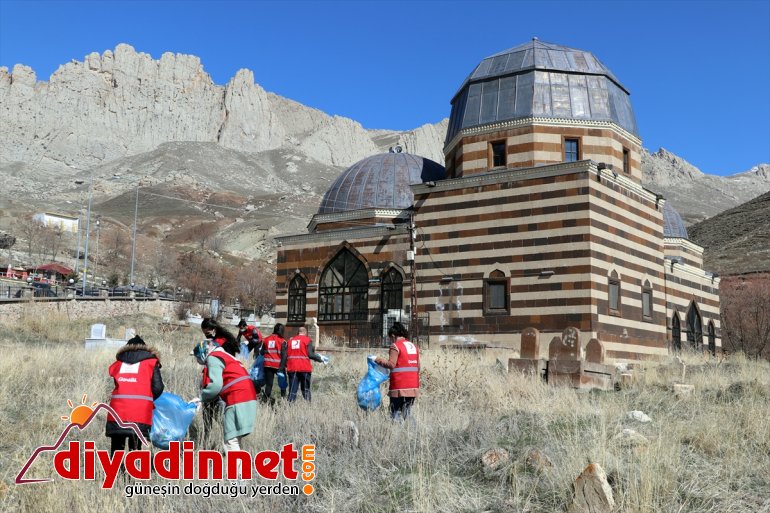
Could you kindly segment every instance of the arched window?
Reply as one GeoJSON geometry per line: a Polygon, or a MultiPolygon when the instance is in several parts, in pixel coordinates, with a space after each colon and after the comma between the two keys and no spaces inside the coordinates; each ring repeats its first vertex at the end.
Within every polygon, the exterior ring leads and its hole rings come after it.
{"type": "Polygon", "coordinates": [[[699,351],[702,347],[703,344],[702,335],[703,337],[701,316],[697,308],[696,304],[692,302],[687,314],[687,338],[691,348],[699,351]]]}
{"type": "Polygon", "coordinates": [[[319,287],[319,321],[362,320],[368,317],[368,278],[366,270],[362,262],[358,259],[347,249],[342,249],[329,264],[322,273],[319,287]]]}
{"type": "Polygon", "coordinates": [[[510,292],[510,281],[501,270],[495,270],[490,273],[488,278],[484,279],[484,292],[483,290],[484,312],[485,315],[503,314],[510,314],[510,304],[509,300],[510,292]]]}
{"type": "Polygon", "coordinates": [[[716,339],[715,330],[715,326],[713,321],[709,321],[708,328],[708,345],[709,351],[712,356],[716,356],[716,350],[715,337],[716,339]]]}
{"type": "Polygon", "coordinates": [[[620,315],[621,302],[620,299],[621,295],[620,284],[621,283],[617,272],[613,270],[608,280],[608,309],[610,315],[620,315]]]}
{"type": "Polygon", "coordinates": [[[381,313],[385,314],[390,310],[401,310],[403,307],[403,278],[399,272],[394,268],[390,268],[387,272],[382,275],[381,288],[381,313]]]}
{"type": "Polygon", "coordinates": [[[642,319],[648,321],[652,320],[653,316],[653,293],[651,285],[649,280],[645,280],[642,289],[642,319]]]}
{"type": "Polygon", "coordinates": [[[297,274],[290,283],[288,295],[288,323],[304,323],[306,315],[306,291],[307,287],[306,282],[302,276],[297,274]]]}
{"type": "Polygon", "coordinates": [[[681,328],[679,314],[677,311],[674,311],[672,315],[672,346],[674,350],[678,352],[681,351],[681,328]]]}

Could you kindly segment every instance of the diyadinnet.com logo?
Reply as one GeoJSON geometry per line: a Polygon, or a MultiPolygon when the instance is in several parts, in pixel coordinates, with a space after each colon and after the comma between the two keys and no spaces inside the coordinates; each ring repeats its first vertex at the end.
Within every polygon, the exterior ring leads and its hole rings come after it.
{"type": "Polygon", "coordinates": [[[70,421],[53,445],[37,447],[15,478],[15,484],[30,484],[52,482],[53,478],[26,478],[26,474],[42,452],[54,452],[52,464],[54,474],[66,480],[96,480],[99,472],[102,489],[113,489],[123,468],[127,476],[140,481],[149,481],[153,476],[172,482],[159,485],[136,483],[125,486],[124,491],[127,497],[138,495],[200,495],[205,497],[218,495],[234,497],[240,495],[285,495],[312,494],[315,488],[310,482],[316,478],[315,445],[309,444],[300,446],[298,451],[293,444],[284,444],[280,450],[263,450],[253,455],[247,451],[229,451],[224,454],[211,450],[196,450],[193,441],[169,441],[169,449],[153,451],[146,449],[111,452],[97,449],[94,441],[71,441],[62,449],[65,439],[72,429],[84,430],[96,417],[101,410],[109,412],[121,428],[133,430],[144,447],[150,445],[134,422],[124,422],[108,404],[97,403],[87,406],[85,393],[79,406],[74,407],[70,399],[71,414],[60,418],[70,421]],[[246,483],[253,479],[263,479],[271,484],[246,483]],[[279,476],[285,480],[299,482],[295,484],[278,483],[279,476]],[[237,481],[236,485],[221,481],[237,481]],[[190,481],[182,486],[178,481],[190,481]],[[218,481],[213,485],[204,481],[218,481]],[[299,463],[300,470],[294,468],[299,463]]]}

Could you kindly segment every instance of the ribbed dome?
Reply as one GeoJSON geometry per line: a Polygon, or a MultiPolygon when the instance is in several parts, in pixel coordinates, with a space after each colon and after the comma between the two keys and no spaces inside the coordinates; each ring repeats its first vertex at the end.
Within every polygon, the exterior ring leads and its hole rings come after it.
{"type": "Polygon", "coordinates": [[[627,90],[609,70],[589,52],[535,40],[485,58],[464,82],[452,101],[452,111],[446,142],[450,141],[460,130],[477,126],[530,117],[541,117],[611,121],[637,135],[637,126],[627,90]]]}
{"type": "Polygon", "coordinates": [[[329,188],[322,199],[318,213],[323,214],[370,208],[404,209],[413,205],[413,196],[409,185],[445,179],[445,167],[433,161],[416,155],[404,153],[386,153],[372,156],[357,162],[341,174],[329,188]]]}
{"type": "Polygon", "coordinates": [[[689,239],[688,234],[684,223],[681,217],[669,202],[666,202],[662,210],[664,225],[664,237],[689,239]]]}

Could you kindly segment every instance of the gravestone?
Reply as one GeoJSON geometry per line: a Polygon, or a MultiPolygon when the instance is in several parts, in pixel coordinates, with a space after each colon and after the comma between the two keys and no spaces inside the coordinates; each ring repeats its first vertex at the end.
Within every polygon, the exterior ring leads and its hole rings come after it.
{"type": "Polygon", "coordinates": [[[539,331],[535,328],[529,327],[524,329],[521,336],[521,343],[520,358],[525,359],[538,359],[540,356],[539,331]]]}
{"type": "Polygon", "coordinates": [[[600,364],[604,364],[605,356],[605,350],[603,346],[599,340],[593,337],[588,343],[586,347],[586,353],[585,360],[588,362],[600,364]]]}
{"type": "Polygon", "coordinates": [[[558,355],[558,359],[571,360],[580,360],[582,356],[580,337],[580,331],[576,328],[572,327],[568,327],[563,331],[561,339],[563,347],[558,355]]]}
{"type": "Polygon", "coordinates": [[[93,324],[90,328],[90,334],[89,339],[102,340],[106,339],[106,325],[102,324],[93,324]]]}

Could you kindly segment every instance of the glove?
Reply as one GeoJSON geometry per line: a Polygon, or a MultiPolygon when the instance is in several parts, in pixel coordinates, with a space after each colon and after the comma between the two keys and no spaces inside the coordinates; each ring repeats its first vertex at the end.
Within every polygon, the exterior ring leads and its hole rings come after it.
{"type": "Polygon", "coordinates": [[[326,365],[329,363],[330,359],[329,357],[325,355],[321,355],[321,359],[324,365],[326,365]]]}
{"type": "Polygon", "coordinates": [[[196,407],[196,412],[200,411],[202,407],[202,403],[200,398],[196,397],[197,398],[193,398],[190,402],[190,404],[194,404],[196,407]]]}
{"type": "Polygon", "coordinates": [[[377,358],[375,355],[368,355],[367,358],[367,360],[372,362],[375,363],[377,358]]]}

